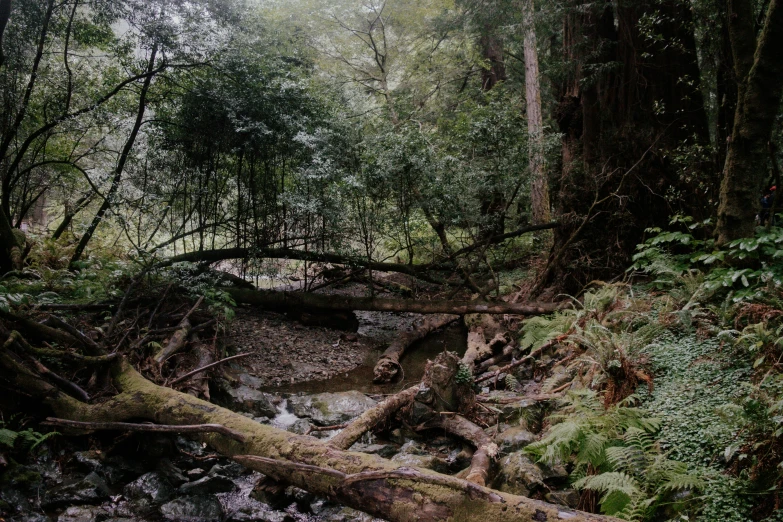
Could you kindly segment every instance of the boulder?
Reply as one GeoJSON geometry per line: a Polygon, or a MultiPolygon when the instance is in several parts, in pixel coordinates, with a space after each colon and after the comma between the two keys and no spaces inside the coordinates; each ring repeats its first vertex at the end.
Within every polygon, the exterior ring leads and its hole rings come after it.
{"type": "Polygon", "coordinates": [[[186,495],[205,495],[217,493],[223,493],[233,491],[237,489],[236,484],[230,479],[226,477],[218,475],[213,475],[204,477],[193,482],[185,483],[180,486],[179,493],[186,495]]]}
{"type": "Polygon", "coordinates": [[[532,443],[536,440],[536,436],[527,430],[522,426],[514,426],[502,432],[495,437],[495,442],[498,446],[500,453],[504,455],[520,450],[532,443]]]}
{"type": "Polygon", "coordinates": [[[261,416],[273,418],[277,415],[278,411],[276,404],[277,398],[273,395],[258,390],[245,384],[241,384],[233,389],[226,381],[222,381],[222,385],[215,398],[220,404],[234,411],[241,411],[248,412],[256,416],[261,416]]]}
{"type": "Polygon", "coordinates": [[[341,424],[351,420],[370,408],[376,405],[376,401],[357,391],[334,393],[323,393],[314,395],[298,396],[293,396],[288,399],[288,405],[297,417],[305,417],[311,419],[315,425],[327,426],[341,424]]]}
{"type": "Polygon", "coordinates": [[[544,475],[539,467],[522,451],[517,451],[501,459],[498,466],[499,471],[495,479],[494,485],[495,489],[509,493],[524,496],[528,496],[537,491],[545,488],[544,481],[544,475]]]}

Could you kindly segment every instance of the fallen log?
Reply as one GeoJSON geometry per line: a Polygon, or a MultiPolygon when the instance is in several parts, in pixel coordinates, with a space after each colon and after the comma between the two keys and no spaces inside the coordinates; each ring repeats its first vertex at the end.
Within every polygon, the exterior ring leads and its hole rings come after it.
{"type": "Polygon", "coordinates": [[[112,422],[89,422],[77,421],[49,417],[41,424],[46,426],[67,427],[86,431],[103,430],[132,431],[139,432],[158,432],[186,434],[201,433],[218,433],[237,441],[243,442],[246,440],[242,434],[227,428],[221,425],[213,424],[185,425],[166,425],[142,423],[112,422]]]}
{"type": "Polygon", "coordinates": [[[88,422],[115,422],[136,418],[169,425],[192,424],[218,424],[243,436],[246,441],[240,442],[220,433],[201,433],[199,437],[225,456],[236,456],[242,464],[311,492],[337,500],[349,506],[393,522],[468,521],[568,520],[572,522],[593,522],[617,520],[609,517],[580,512],[519,496],[499,492],[462,480],[430,471],[403,467],[375,455],[341,451],[308,436],[301,436],[256,423],[251,419],[178,391],[156,385],[143,377],[124,360],[116,361],[112,368],[113,383],[120,393],[102,403],[92,404],[82,403],[63,393],[22,367],[5,352],[0,352],[0,363],[5,369],[5,376],[21,389],[37,398],[60,418],[88,422]]]}
{"type": "Polygon", "coordinates": [[[185,345],[192,328],[189,318],[192,313],[200,306],[204,299],[202,295],[194,305],[185,315],[180,321],[177,327],[177,331],[172,336],[166,346],[159,351],[154,358],[156,363],[161,364],[175,353],[182,349],[185,345]]]}
{"type": "Polygon", "coordinates": [[[373,370],[375,383],[385,383],[390,382],[398,375],[401,370],[400,359],[407,349],[415,342],[427,336],[432,332],[449,324],[459,319],[459,315],[437,314],[436,315],[425,317],[422,323],[411,331],[403,333],[396,338],[383,353],[380,357],[373,370]]]}
{"type": "Polygon", "coordinates": [[[421,300],[408,300],[371,297],[355,297],[339,295],[329,295],[295,292],[275,292],[259,290],[226,289],[230,296],[239,304],[247,304],[269,308],[282,312],[303,309],[341,311],[357,310],[372,311],[411,312],[426,314],[450,314],[461,315],[473,313],[527,315],[540,315],[554,312],[573,305],[569,303],[554,303],[546,302],[518,303],[473,301],[421,300]]]}
{"type": "Polygon", "coordinates": [[[476,449],[471,459],[471,463],[466,473],[465,480],[482,486],[486,485],[492,460],[497,455],[498,447],[484,430],[472,422],[460,415],[448,415],[434,419],[430,424],[442,428],[447,432],[471,443],[476,449]]]}
{"type": "Polygon", "coordinates": [[[348,450],[354,443],[360,439],[363,434],[372,429],[388,418],[397,411],[411,403],[420,387],[418,384],[389,397],[379,404],[372,408],[366,411],[348,425],[328,442],[328,445],[337,449],[348,450]]]}

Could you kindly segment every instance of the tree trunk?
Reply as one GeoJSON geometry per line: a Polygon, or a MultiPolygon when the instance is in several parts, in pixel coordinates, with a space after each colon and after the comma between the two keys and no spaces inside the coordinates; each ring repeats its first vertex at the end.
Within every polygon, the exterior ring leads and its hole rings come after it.
{"type": "Polygon", "coordinates": [[[460,317],[456,315],[441,314],[437,314],[432,316],[426,317],[422,323],[411,331],[400,334],[388,347],[380,357],[374,368],[374,382],[379,383],[385,383],[390,382],[395,379],[401,368],[399,362],[406,349],[415,342],[427,336],[432,332],[449,324],[460,317]]]}
{"type": "Polygon", "coordinates": [[[544,147],[539,66],[537,50],[537,43],[534,18],[534,7],[533,0],[523,0],[522,8],[523,12],[526,101],[529,147],[529,160],[531,179],[531,206],[532,220],[535,225],[551,222],[549,187],[546,170],[544,147]]]}
{"type": "Polygon", "coordinates": [[[752,0],[731,0],[729,4],[729,31],[734,59],[735,72],[739,81],[738,98],[732,134],[730,139],[721,187],[717,229],[718,243],[723,244],[738,238],[751,236],[755,228],[755,218],[768,170],[767,144],[771,137],[775,118],[779,112],[783,90],[783,62],[780,58],[780,51],[783,47],[783,0],[770,0],[767,8],[765,22],[758,39],[755,38],[752,0]]]}
{"type": "Polygon", "coordinates": [[[295,311],[304,309],[317,310],[342,311],[362,310],[370,311],[409,312],[428,314],[450,314],[461,315],[473,313],[529,315],[540,315],[550,313],[571,305],[565,303],[517,303],[469,301],[440,301],[410,300],[317,294],[296,292],[280,292],[257,290],[234,289],[225,289],[236,303],[255,305],[283,312],[291,310],[295,311]]]}
{"type": "Polygon", "coordinates": [[[436,521],[469,521],[568,520],[574,522],[592,522],[616,520],[608,517],[579,512],[523,497],[494,491],[463,480],[429,471],[398,465],[374,455],[338,450],[312,437],[298,435],[259,424],[248,418],[178,391],[158,386],[146,380],[123,360],[113,365],[113,380],[119,394],[101,403],[86,404],[66,395],[16,363],[7,352],[0,352],[0,362],[15,385],[38,398],[60,418],[88,422],[116,422],[134,418],[169,425],[220,425],[246,441],[238,442],[237,437],[214,433],[203,434],[199,437],[225,456],[235,456],[238,462],[277,479],[393,522],[436,521]]]}

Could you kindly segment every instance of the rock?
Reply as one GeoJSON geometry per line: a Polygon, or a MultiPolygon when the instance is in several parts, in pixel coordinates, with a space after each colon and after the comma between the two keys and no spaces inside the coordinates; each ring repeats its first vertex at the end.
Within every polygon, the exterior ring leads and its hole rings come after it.
{"type": "Polygon", "coordinates": [[[50,522],[50,518],[44,515],[37,513],[26,513],[26,514],[6,519],[10,522],[50,522]]]}
{"type": "Polygon", "coordinates": [[[246,473],[246,468],[235,462],[230,462],[230,461],[224,464],[216,464],[209,470],[208,475],[213,476],[217,475],[232,478],[236,478],[246,473]]]}
{"type": "Polygon", "coordinates": [[[75,505],[97,503],[109,497],[110,491],[105,481],[96,472],[92,472],[82,479],[70,484],[57,487],[47,492],[43,505],[47,507],[58,505],[75,505]]]}
{"type": "Polygon", "coordinates": [[[186,474],[191,480],[195,480],[199,478],[200,478],[206,474],[205,470],[201,468],[195,468],[187,471],[186,474]]]}
{"type": "Polygon", "coordinates": [[[501,491],[523,496],[530,496],[531,493],[545,488],[543,474],[540,468],[523,452],[517,451],[503,458],[499,463],[499,471],[494,482],[495,488],[501,491]]]}
{"type": "Polygon", "coordinates": [[[238,505],[234,501],[229,504],[231,510],[227,513],[225,521],[229,522],[286,522],[292,518],[284,512],[272,510],[269,506],[251,498],[246,498],[238,505]]]}
{"type": "Polygon", "coordinates": [[[350,449],[350,451],[354,451],[372,454],[376,454],[384,458],[390,458],[399,452],[400,448],[394,444],[369,444],[355,443],[350,449]]]}
{"type": "Polygon", "coordinates": [[[215,475],[213,476],[207,476],[193,482],[182,484],[179,489],[179,493],[186,495],[204,495],[216,493],[223,493],[233,491],[237,489],[237,487],[232,480],[223,476],[215,475]]]}
{"type": "Polygon", "coordinates": [[[188,482],[189,479],[184,474],[182,470],[178,467],[169,459],[163,459],[158,462],[157,470],[165,479],[175,487],[177,487],[183,483],[188,482]]]}
{"type": "Polygon", "coordinates": [[[57,518],[57,522],[97,522],[99,519],[102,520],[106,517],[106,512],[101,506],[70,506],[57,518]]]}
{"type": "Polygon", "coordinates": [[[349,421],[375,405],[376,401],[357,391],[326,393],[304,396],[293,396],[288,399],[288,404],[296,416],[310,418],[315,424],[323,426],[337,425],[349,421]]]}
{"type": "Polygon", "coordinates": [[[94,450],[92,451],[75,452],[73,455],[73,461],[75,462],[77,469],[80,469],[84,471],[98,471],[104,465],[103,458],[103,453],[94,450]]]}
{"type": "Polygon", "coordinates": [[[413,441],[409,441],[400,448],[400,453],[391,458],[391,461],[407,466],[412,466],[421,467],[434,470],[443,473],[447,473],[449,466],[446,460],[434,456],[428,453],[413,441]]]}
{"type": "Polygon", "coordinates": [[[172,497],[174,489],[170,483],[158,472],[148,472],[125,486],[123,492],[126,497],[136,500],[148,500],[154,503],[162,503],[172,497]]]}
{"type": "Polygon", "coordinates": [[[211,495],[202,495],[200,496],[186,496],[178,498],[161,506],[160,511],[165,519],[180,522],[220,522],[223,516],[223,510],[221,504],[215,496],[211,495]]]}
{"type": "Polygon", "coordinates": [[[272,418],[276,416],[278,412],[276,405],[276,397],[268,393],[263,392],[241,383],[237,388],[232,388],[225,383],[214,396],[215,400],[224,406],[235,411],[243,411],[251,413],[255,416],[264,416],[272,418]]]}
{"type": "Polygon", "coordinates": [[[516,451],[522,449],[532,443],[536,440],[536,436],[522,427],[523,426],[516,426],[507,429],[495,437],[495,441],[498,446],[500,453],[505,455],[516,451]]]}
{"type": "Polygon", "coordinates": [[[311,423],[305,419],[298,419],[285,429],[287,431],[301,435],[307,434],[311,427],[311,423]]]}
{"type": "Polygon", "coordinates": [[[545,495],[546,500],[551,503],[575,509],[579,506],[580,496],[574,489],[566,489],[568,490],[552,491],[545,495]]]}

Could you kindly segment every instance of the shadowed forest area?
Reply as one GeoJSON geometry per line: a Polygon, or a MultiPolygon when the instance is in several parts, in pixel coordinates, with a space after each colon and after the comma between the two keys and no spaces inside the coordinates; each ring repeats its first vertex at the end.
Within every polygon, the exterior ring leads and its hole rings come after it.
{"type": "Polygon", "coordinates": [[[783,142],[783,0],[0,0],[0,522],[268,522],[559,521],[783,521],[783,209],[778,200],[783,142]]]}

